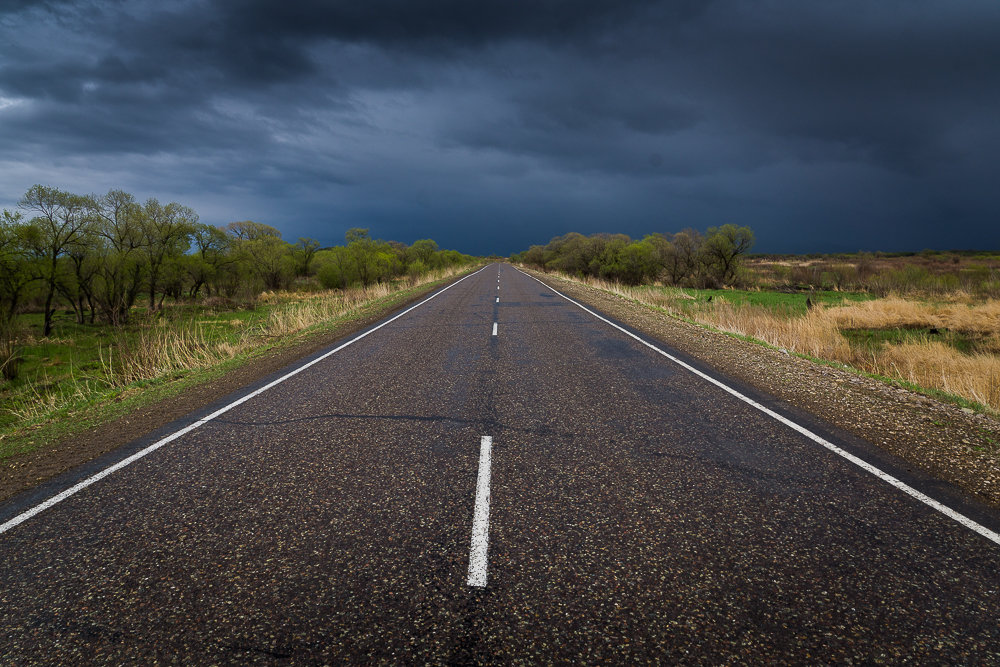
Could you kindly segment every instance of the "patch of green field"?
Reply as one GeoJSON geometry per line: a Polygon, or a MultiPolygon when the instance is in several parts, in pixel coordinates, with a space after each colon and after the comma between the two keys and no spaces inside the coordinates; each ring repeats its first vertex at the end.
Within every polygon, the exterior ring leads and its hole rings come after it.
{"type": "Polygon", "coordinates": [[[656,291],[671,299],[674,305],[685,312],[691,312],[712,301],[723,300],[736,306],[747,305],[763,307],[772,310],[776,313],[788,316],[802,315],[807,312],[807,298],[813,303],[834,306],[846,303],[873,300],[876,296],[862,292],[824,291],[800,292],[784,292],[763,290],[711,289],[699,289],[649,286],[642,289],[656,291]]]}
{"type": "Polygon", "coordinates": [[[971,354],[977,352],[977,338],[961,332],[928,328],[896,328],[862,329],[841,329],[840,333],[848,340],[852,347],[875,350],[887,344],[899,344],[932,341],[937,341],[948,345],[965,354],[971,354]]]}

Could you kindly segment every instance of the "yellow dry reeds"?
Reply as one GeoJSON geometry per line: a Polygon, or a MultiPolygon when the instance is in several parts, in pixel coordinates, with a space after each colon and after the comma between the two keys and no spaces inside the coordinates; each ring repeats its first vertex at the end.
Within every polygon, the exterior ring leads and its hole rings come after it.
{"type": "MultiPolygon", "coordinates": [[[[233,358],[259,345],[261,341],[291,336],[323,322],[339,318],[398,291],[402,288],[380,282],[369,286],[321,292],[289,298],[278,294],[266,293],[261,296],[260,302],[275,304],[262,323],[241,328],[236,338],[211,338],[198,323],[155,326],[140,332],[138,336],[117,345],[114,354],[109,350],[107,356],[101,355],[104,374],[112,386],[123,387],[136,381],[153,379],[186,370],[204,368],[233,358]]],[[[457,268],[429,273],[409,283],[417,285],[449,277],[463,270],[457,268]]]]}
{"type": "Polygon", "coordinates": [[[145,330],[127,342],[123,339],[119,344],[100,355],[105,382],[114,387],[123,387],[137,381],[148,380],[185,370],[204,368],[221,361],[233,358],[250,347],[253,343],[249,336],[243,334],[235,341],[223,339],[212,340],[206,336],[204,329],[196,325],[189,325],[182,327],[153,327],[145,330]]]}
{"type": "Polygon", "coordinates": [[[761,306],[731,304],[721,297],[696,309],[680,309],[678,302],[689,297],[683,293],[632,287],[594,279],[580,279],[564,275],[564,279],[581,282],[725,331],[758,339],[776,347],[822,359],[847,364],[858,369],[956,395],[1000,411],[1000,356],[990,352],[1000,353],[1000,301],[992,300],[977,304],[949,303],[929,303],[893,297],[833,307],[818,306],[800,315],[783,313],[761,306]],[[927,339],[855,349],[841,333],[842,329],[886,329],[904,327],[937,327],[978,334],[977,353],[966,354],[938,341],[927,339]]]}
{"type": "Polygon", "coordinates": [[[83,377],[77,377],[52,387],[46,377],[26,382],[18,395],[8,398],[8,411],[23,420],[33,420],[88,399],[109,387],[121,389],[138,382],[173,376],[185,371],[206,368],[231,359],[278,338],[293,336],[320,323],[342,317],[407,288],[447,278],[464,271],[464,266],[427,273],[399,285],[383,284],[306,294],[266,294],[257,302],[271,305],[265,318],[244,320],[238,318],[204,321],[177,321],[164,318],[129,335],[121,334],[115,344],[99,352],[99,369],[83,377]],[[226,325],[226,335],[218,335],[218,324],[226,325]]]}
{"type": "Polygon", "coordinates": [[[828,312],[839,328],[860,329],[874,329],[908,327],[937,327],[972,333],[987,334],[1000,331],[1000,301],[992,299],[980,304],[946,303],[931,303],[904,299],[897,296],[861,302],[829,308],[828,312]]]}
{"type": "Polygon", "coordinates": [[[840,333],[835,323],[823,309],[814,309],[803,316],[785,317],[777,315],[769,308],[748,305],[736,306],[721,299],[709,308],[694,315],[697,320],[728,332],[749,336],[787,350],[819,358],[843,361],[851,359],[851,349],[849,343],[840,333]]]}
{"type": "MultiPolygon", "coordinates": [[[[262,331],[264,336],[271,337],[291,335],[322,322],[334,319],[394,293],[402,288],[383,283],[376,283],[369,286],[335,290],[312,294],[300,300],[284,303],[271,311],[262,331]]],[[[461,267],[432,272],[408,281],[408,286],[413,287],[453,276],[462,271],[461,267]]]]}
{"type": "Polygon", "coordinates": [[[11,398],[7,410],[19,420],[30,420],[42,418],[68,404],[87,399],[87,397],[107,386],[106,382],[87,377],[74,377],[74,381],[70,383],[61,383],[54,390],[37,380],[27,379],[17,394],[11,398]]]}
{"type": "Polygon", "coordinates": [[[1000,358],[992,354],[964,354],[940,342],[929,341],[885,346],[875,360],[881,368],[874,369],[883,375],[894,376],[924,387],[935,387],[1000,410],[1000,358]]]}

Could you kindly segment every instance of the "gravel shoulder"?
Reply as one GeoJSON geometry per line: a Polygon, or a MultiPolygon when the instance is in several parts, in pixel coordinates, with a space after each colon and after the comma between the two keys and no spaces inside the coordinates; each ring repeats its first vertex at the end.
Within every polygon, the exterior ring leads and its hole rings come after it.
{"type": "MultiPolygon", "coordinates": [[[[330,346],[344,338],[371,326],[394,312],[413,304],[444,285],[439,283],[429,285],[410,294],[406,298],[369,311],[364,317],[344,322],[329,330],[305,335],[302,339],[291,344],[279,346],[255,356],[248,362],[221,376],[189,388],[178,394],[145,406],[129,414],[84,431],[74,433],[40,449],[6,459],[0,465],[0,502],[7,499],[154,431],[187,414],[205,407],[235,391],[252,384],[303,358],[330,346]]],[[[450,281],[458,280],[463,274],[450,281]]]]}
{"type": "Polygon", "coordinates": [[[992,453],[1000,449],[1000,423],[996,419],[869,378],[821,364],[670,317],[664,313],[603,290],[534,271],[527,271],[566,295],[592,307],[645,334],[683,352],[724,374],[815,416],[878,447],[934,477],[951,483],[992,507],[1000,507],[1000,455],[992,453]]]}

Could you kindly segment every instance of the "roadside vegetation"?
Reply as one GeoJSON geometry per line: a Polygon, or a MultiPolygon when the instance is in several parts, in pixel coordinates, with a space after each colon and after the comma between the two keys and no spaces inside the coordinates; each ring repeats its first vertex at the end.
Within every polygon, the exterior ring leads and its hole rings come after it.
{"type": "Polygon", "coordinates": [[[153,198],[141,204],[131,195],[116,189],[102,196],[82,196],[43,186],[33,186],[21,200],[18,211],[4,211],[0,225],[0,458],[32,447],[24,437],[25,431],[92,411],[107,402],[119,402],[165,384],[189,382],[310,331],[325,328],[403,299],[422,285],[442,281],[475,265],[479,259],[440,248],[429,238],[408,245],[373,239],[365,229],[349,229],[344,245],[325,248],[307,237],[288,244],[276,228],[253,221],[234,222],[220,228],[200,223],[194,210],[176,203],[163,205],[153,198]]]}
{"type": "Polygon", "coordinates": [[[654,234],[635,241],[623,234],[596,234],[588,237],[574,232],[554,238],[545,246],[536,245],[511,257],[512,261],[543,270],[561,272],[579,277],[594,278],[630,285],[637,285],[657,281],[666,281],[670,284],[709,288],[733,284],[739,281],[741,260],[755,242],[751,228],[729,224],[711,228],[704,234],[690,228],[672,235],[654,234]]]}
{"type": "MultiPolygon", "coordinates": [[[[655,235],[636,242],[620,235],[567,235],[511,258],[529,267],[560,274],[662,310],[671,315],[759,341],[807,357],[840,364],[929,393],[955,397],[961,404],[996,413],[1000,411],[1000,254],[926,251],[919,253],[788,256],[747,256],[748,247],[731,242],[733,229],[717,243],[734,257],[724,268],[719,262],[719,250],[705,251],[718,229],[702,235],[690,230],[671,236],[655,235]],[[626,248],[639,244],[656,247],[659,260],[636,279],[638,274],[614,270],[622,261],[608,261],[607,247],[626,248]],[[584,268],[569,258],[585,256],[580,247],[601,248],[584,268]],[[684,257],[685,272],[672,271],[677,256],[684,257]]],[[[740,235],[753,241],[749,230],[740,235]]]]}

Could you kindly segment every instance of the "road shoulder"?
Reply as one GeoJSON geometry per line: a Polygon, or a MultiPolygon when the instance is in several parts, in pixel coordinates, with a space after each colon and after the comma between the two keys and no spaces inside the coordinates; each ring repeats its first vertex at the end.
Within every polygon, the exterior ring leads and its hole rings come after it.
{"type": "Polygon", "coordinates": [[[1000,458],[994,453],[1000,440],[1000,422],[983,414],[972,414],[955,405],[940,402],[911,391],[744,340],[673,318],[652,308],[590,286],[533,271],[527,271],[555,289],[654,339],[676,348],[722,374],[787,403],[881,449],[932,476],[955,485],[979,501],[1000,508],[1000,458]]]}

